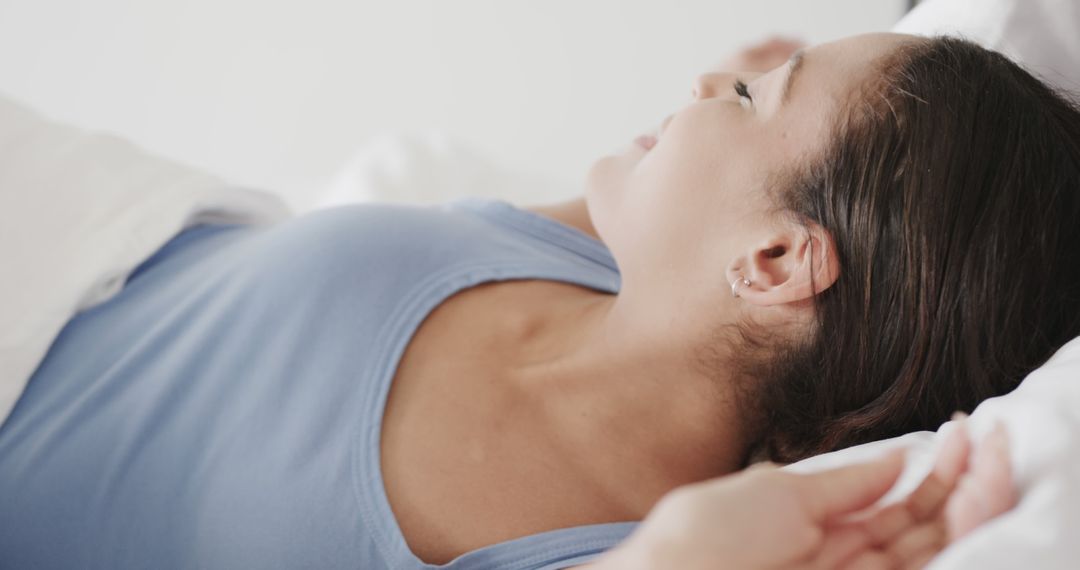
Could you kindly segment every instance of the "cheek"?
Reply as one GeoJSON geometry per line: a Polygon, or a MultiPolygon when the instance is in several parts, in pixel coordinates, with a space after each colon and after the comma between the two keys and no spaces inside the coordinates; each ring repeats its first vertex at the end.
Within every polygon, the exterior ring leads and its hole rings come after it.
{"type": "Polygon", "coordinates": [[[722,188],[731,174],[730,165],[723,157],[729,154],[722,141],[680,133],[672,122],[668,138],[647,152],[639,147],[601,158],[592,165],[587,176],[585,198],[592,223],[624,273],[652,273],[669,268],[681,255],[700,247],[700,240],[711,231],[717,221],[716,208],[723,208],[722,188]]]}
{"type": "Polygon", "coordinates": [[[653,235],[653,242],[649,247],[656,261],[668,261],[674,252],[686,253],[694,257],[705,245],[732,230],[731,223],[746,207],[744,162],[729,153],[725,154],[718,144],[707,147],[684,147],[668,156],[656,155],[657,160],[641,169],[636,203],[643,213],[641,232],[653,235]]]}

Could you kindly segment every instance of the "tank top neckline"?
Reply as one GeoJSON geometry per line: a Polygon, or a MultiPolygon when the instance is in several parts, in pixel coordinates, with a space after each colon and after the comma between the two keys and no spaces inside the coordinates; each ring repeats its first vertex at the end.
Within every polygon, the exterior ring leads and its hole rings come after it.
{"type": "Polygon", "coordinates": [[[432,274],[414,286],[384,324],[374,362],[362,384],[377,393],[366,399],[369,408],[360,414],[352,460],[354,485],[361,514],[388,566],[400,570],[521,570],[526,568],[581,564],[618,543],[638,525],[637,521],[593,524],[556,529],[492,544],[463,554],[443,565],[425,563],[410,550],[390,506],[382,476],[380,444],[383,414],[391,382],[407,346],[427,315],[453,294],[488,281],[531,278],[566,282],[608,293],[617,293],[618,275],[614,260],[603,244],[585,233],[544,216],[520,209],[502,200],[470,197],[445,203],[444,207],[472,211],[517,231],[522,231],[548,243],[568,249],[595,262],[591,271],[583,271],[580,264],[551,262],[543,258],[507,257],[451,267],[432,274]]]}
{"type": "Polygon", "coordinates": [[[509,224],[515,229],[525,231],[543,240],[551,242],[585,257],[613,271],[618,271],[616,261],[604,243],[583,231],[532,211],[520,208],[503,199],[479,197],[465,197],[446,203],[451,207],[460,207],[477,212],[489,219],[502,224],[509,224]]]}

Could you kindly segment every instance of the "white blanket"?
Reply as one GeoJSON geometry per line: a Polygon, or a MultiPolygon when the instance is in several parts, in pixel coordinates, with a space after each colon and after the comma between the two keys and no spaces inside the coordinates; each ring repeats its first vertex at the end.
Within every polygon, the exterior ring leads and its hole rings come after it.
{"type": "Polygon", "coordinates": [[[75,313],[104,301],[116,293],[135,267],[185,227],[205,222],[266,223],[290,215],[283,201],[269,194],[231,187],[204,172],[146,153],[125,140],[48,121],[35,112],[0,96],[0,262],[3,268],[0,283],[0,425],[4,421],[57,334],[75,313]]]}

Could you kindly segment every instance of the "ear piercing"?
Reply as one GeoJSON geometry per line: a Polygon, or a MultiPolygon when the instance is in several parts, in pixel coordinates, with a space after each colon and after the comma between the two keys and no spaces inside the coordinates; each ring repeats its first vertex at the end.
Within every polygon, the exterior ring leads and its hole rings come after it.
{"type": "Polygon", "coordinates": [[[751,285],[751,281],[744,276],[740,276],[740,278],[733,282],[732,281],[731,288],[733,297],[738,297],[740,296],[738,292],[739,286],[748,287],[751,285]]]}

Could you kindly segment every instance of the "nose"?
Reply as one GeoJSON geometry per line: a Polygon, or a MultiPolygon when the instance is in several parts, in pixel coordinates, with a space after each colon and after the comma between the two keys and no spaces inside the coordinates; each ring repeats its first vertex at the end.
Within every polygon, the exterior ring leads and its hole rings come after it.
{"type": "Polygon", "coordinates": [[[692,98],[696,100],[715,97],[719,90],[719,86],[732,74],[716,72],[709,72],[699,75],[695,80],[692,89],[692,98]]]}

